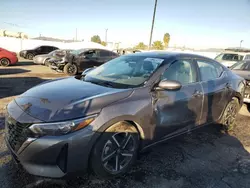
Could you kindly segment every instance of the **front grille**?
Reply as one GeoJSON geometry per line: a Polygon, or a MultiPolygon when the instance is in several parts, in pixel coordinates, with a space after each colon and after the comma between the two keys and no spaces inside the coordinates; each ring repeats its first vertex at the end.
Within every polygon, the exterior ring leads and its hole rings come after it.
{"type": "Polygon", "coordinates": [[[6,131],[6,137],[9,144],[14,151],[17,152],[22,145],[27,139],[28,137],[28,133],[27,124],[23,124],[18,122],[11,117],[9,116],[10,117],[6,117],[5,123],[6,131]]]}

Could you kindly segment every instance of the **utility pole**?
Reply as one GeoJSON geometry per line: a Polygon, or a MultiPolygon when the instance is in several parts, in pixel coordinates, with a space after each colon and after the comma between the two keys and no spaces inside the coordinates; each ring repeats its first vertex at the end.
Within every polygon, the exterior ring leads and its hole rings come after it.
{"type": "Polygon", "coordinates": [[[107,45],[107,35],[108,29],[105,29],[105,41],[107,45]]]}
{"type": "Polygon", "coordinates": [[[241,40],[240,43],[240,47],[241,49],[242,42],[245,40],[241,40]]]}
{"type": "Polygon", "coordinates": [[[154,26],[155,16],[157,4],[157,0],[155,0],[155,3],[153,15],[152,24],[151,28],[150,37],[148,49],[150,50],[152,41],[153,30],[154,26]]]}
{"type": "Polygon", "coordinates": [[[77,42],[77,29],[76,27],[75,39],[77,42]]]}

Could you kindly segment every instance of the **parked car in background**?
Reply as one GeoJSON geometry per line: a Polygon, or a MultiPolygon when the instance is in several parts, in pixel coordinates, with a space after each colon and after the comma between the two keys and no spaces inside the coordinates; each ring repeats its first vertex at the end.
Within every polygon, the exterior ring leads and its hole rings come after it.
{"type": "Polygon", "coordinates": [[[239,62],[235,64],[231,67],[231,70],[236,74],[240,76],[245,79],[246,83],[246,87],[244,97],[244,102],[249,103],[250,103],[250,59],[248,60],[239,62]]]}
{"type": "Polygon", "coordinates": [[[66,55],[68,53],[72,51],[73,50],[67,49],[62,49],[60,50],[55,50],[47,54],[39,55],[35,56],[33,60],[35,64],[39,64],[47,66],[51,65],[50,64],[49,60],[52,59],[60,59],[66,55]]]}
{"type": "MultiPolygon", "coordinates": [[[[138,152],[156,144],[211,123],[217,122],[227,130],[232,129],[235,123],[236,116],[243,102],[244,88],[245,88],[244,79],[214,60],[193,54],[158,52],[147,52],[124,55],[114,59],[79,76],[60,78],[37,85],[16,98],[7,105],[5,122],[6,138],[7,145],[14,159],[20,162],[25,169],[33,175],[57,178],[72,174],[83,172],[89,167],[99,176],[106,177],[119,175],[127,171],[136,160],[138,152]]],[[[78,55],[89,50],[82,50],[78,55]]]]}
{"type": "Polygon", "coordinates": [[[236,63],[240,61],[241,61],[245,60],[250,59],[250,53],[234,52],[222,52],[224,53],[220,53],[217,57],[216,55],[215,60],[219,62],[225,66],[228,67],[230,67],[236,63]]]}
{"type": "Polygon", "coordinates": [[[49,46],[45,45],[47,46],[39,46],[33,49],[25,50],[20,51],[19,55],[21,56],[19,57],[22,57],[26,59],[33,60],[33,58],[37,55],[47,54],[55,50],[60,49],[58,48],[53,46],[49,46]]]}
{"type": "Polygon", "coordinates": [[[59,71],[63,71],[65,74],[70,75],[74,75],[83,71],[88,68],[96,66],[99,66],[108,61],[117,57],[119,55],[114,52],[108,50],[100,49],[91,49],[87,48],[85,49],[81,49],[72,51],[72,52],[67,54],[64,59],[60,60],[52,60],[50,61],[51,65],[50,67],[55,70],[59,71]]]}
{"type": "Polygon", "coordinates": [[[9,51],[3,48],[0,48],[0,66],[4,66],[4,67],[14,64],[18,62],[17,54],[14,52],[9,51]]]}

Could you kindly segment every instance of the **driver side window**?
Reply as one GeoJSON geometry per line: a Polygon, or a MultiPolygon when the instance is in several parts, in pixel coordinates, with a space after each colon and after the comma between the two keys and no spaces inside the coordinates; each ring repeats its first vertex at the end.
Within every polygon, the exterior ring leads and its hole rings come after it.
{"type": "Polygon", "coordinates": [[[197,80],[197,76],[194,65],[192,64],[192,60],[177,60],[164,72],[161,78],[163,81],[163,79],[179,81],[182,85],[185,85],[196,82],[197,80]]]}

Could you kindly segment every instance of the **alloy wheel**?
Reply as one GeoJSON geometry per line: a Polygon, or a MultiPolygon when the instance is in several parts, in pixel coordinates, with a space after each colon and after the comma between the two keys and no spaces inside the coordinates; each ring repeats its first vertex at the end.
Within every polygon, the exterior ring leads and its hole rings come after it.
{"type": "Polygon", "coordinates": [[[227,130],[231,130],[233,128],[236,118],[238,112],[237,109],[237,102],[233,101],[227,106],[227,107],[225,111],[225,114],[223,123],[225,127],[227,130]]]}
{"type": "Polygon", "coordinates": [[[10,62],[9,61],[8,59],[4,58],[0,60],[0,65],[4,66],[8,66],[10,62]]]}
{"type": "Polygon", "coordinates": [[[135,142],[133,135],[132,137],[132,133],[126,132],[121,132],[119,133],[115,133],[106,143],[102,151],[102,155],[101,157],[104,168],[109,172],[113,174],[116,174],[123,170],[130,162],[132,159],[135,153],[136,149],[136,140],[135,142]]]}
{"type": "Polygon", "coordinates": [[[32,54],[28,54],[28,57],[26,57],[30,60],[33,60],[33,55],[32,54]]]}
{"type": "Polygon", "coordinates": [[[68,71],[70,74],[74,74],[76,69],[74,66],[69,66],[68,71]]]}

